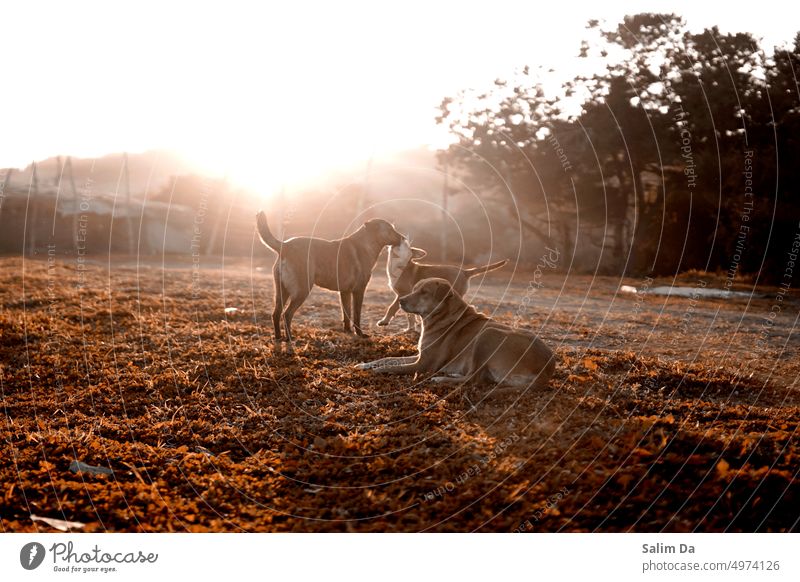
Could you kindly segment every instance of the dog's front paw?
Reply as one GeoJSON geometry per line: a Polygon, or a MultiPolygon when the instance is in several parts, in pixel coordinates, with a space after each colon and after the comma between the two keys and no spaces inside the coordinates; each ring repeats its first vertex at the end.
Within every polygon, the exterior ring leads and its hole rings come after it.
{"type": "Polygon", "coordinates": [[[375,324],[378,326],[384,326],[388,325],[389,321],[384,319],[382,319],[375,324]]]}

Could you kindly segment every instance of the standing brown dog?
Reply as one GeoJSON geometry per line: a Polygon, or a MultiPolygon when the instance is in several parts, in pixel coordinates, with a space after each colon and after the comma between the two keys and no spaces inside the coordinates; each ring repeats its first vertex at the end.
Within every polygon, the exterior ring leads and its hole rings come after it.
{"type": "Polygon", "coordinates": [[[404,237],[388,222],[381,219],[371,219],[350,236],[332,241],[311,237],[295,237],[282,242],[271,234],[264,211],[257,214],[257,228],[263,244],[279,253],[273,268],[275,291],[275,305],[272,316],[276,341],[281,341],[281,318],[285,328],[287,342],[292,343],[291,322],[294,314],[308,296],[314,285],[340,292],[344,331],[351,333],[351,324],[357,335],[366,337],[361,326],[361,313],[364,294],[380,252],[385,246],[399,244],[404,237]]]}

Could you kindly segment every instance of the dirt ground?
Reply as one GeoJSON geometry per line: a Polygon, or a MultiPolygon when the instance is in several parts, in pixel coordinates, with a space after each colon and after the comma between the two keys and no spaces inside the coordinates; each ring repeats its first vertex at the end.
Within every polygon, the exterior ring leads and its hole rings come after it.
{"type": "MultiPolygon", "coordinates": [[[[494,394],[490,388],[468,394],[474,409],[458,390],[419,378],[380,377],[353,368],[356,362],[416,351],[402,315],[387,329],[373,327],[392,298],[383,275],[377,272],[368,291],[364,316],[373,336],[367,341],[340,333],[338,298],[330,292],[316,289],[295,319],[296,356],[278,353],[271,344],[269,260],[189,263],[120,261],[112,270],[102,258],[79,269],[75,259],[31,260],[0,258],[0,386],[3,410],[0,470],[0,524],[3,531],[55,531],[31,515],[85,524],[79,531],[796,531],[800,510],[798,422],[800,418],[798,304],[795,293],[764,287],[741,299],[680,298],[616,292],[623,283],[645,290],[673,281],[566,275],[501,271],[472,287],[473,302],[499,320],[538,331],[561,359],[555,379],[544,390],[494,394]],[[74,460],[112,470],[113,475],[71,470],[74,460]]],[[[679,283],[721,288],[724,280],[710,274],[687,274],[679,283]]],[[[734,287],[752,293],[744,281],[734,287]]]]}

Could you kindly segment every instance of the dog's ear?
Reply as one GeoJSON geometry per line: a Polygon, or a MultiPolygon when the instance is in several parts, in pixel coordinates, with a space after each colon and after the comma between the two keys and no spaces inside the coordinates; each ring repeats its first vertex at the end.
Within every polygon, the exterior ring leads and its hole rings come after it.
{"type": "Polygon", "coordinates": [[[434,292],[434,296],[437,300],[442,301],[446,300],[453,294],[453,290],[451,285],[447,282],[443,280],[436,280],[436,286],[434,292]]]}
{"type": "Polygon", "coordinates": [[[419,248],[413,247],[411,248],[412,254],[412,258],[415,259],[419,259],[425,257],[428,253],[424,250],[419,248]]]}

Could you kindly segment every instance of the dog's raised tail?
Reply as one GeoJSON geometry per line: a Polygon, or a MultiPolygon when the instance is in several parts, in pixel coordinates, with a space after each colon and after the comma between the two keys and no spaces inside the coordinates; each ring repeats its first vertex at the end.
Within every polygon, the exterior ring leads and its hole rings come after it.
{"type": "Polygon", "coordinates": [[[507,259],[493,263],[480,267],[476,267],[464,270],[468,277],[472,277],[498,269],[506,265],[508,261],[507,259]]]}
{"type": "Polygon", "coordinates": [[[283,243],[283,242],[276,238],[270,231],[266,215],[262,210],[257,215],[257,229],[260,237],[263,244],[279,253],[283,243]]]}

